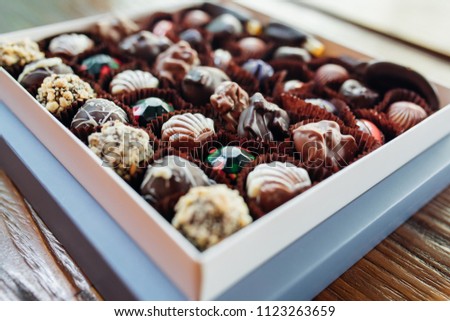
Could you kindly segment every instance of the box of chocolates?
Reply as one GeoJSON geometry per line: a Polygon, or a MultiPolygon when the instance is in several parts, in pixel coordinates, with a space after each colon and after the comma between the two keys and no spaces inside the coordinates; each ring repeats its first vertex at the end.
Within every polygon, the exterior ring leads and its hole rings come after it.
{"type": "Polygon", "coordinates": [[[297,26],[289,26],[247,9],[198,3],[192,6],[160,8],[128,16],[104,16],[0,36],[0,98],[53,155],[97,201],[184,294],[190,299],[214,299],[354,200],[450,133],[450,109],[442,108],[449,100],[450,89],[432,83],[414,70],[389,62],[372,60],[357,52],[304,32],[297,26]]]}

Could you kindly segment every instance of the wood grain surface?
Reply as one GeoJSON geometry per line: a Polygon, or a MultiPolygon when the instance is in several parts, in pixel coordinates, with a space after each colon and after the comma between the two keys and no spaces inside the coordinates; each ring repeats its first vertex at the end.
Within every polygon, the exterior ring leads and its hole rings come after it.
{"type": "Polygon", "coordinates": [[[98,300],[98,295],[60,244],[46,227],[33,210],[21,196],[4,172],[0,170],[0,300],[98,300]]]}

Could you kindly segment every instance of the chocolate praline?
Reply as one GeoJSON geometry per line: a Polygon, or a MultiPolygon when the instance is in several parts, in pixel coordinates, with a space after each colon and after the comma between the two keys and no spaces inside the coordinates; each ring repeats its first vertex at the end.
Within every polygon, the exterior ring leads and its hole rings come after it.
{"type": "Polygon", "coordinates": [[[181,157],[173,155],[169,155],[157,160],[147,168],[145,176],[140,188],[141,193],[146,200],[151,204],[158,205],[159,202],[170,200],[170,204],[174,206],[180,197],[188,192],[190,188],[200,186],[208,186],[216,183],[207,177],[205,173],[195,164],[181,157]]]}
{"type": "Polygon", "coordinates": [[[196,29],[187,29],[179,34],[180,39],[185,41],[189,43],[192,46],[196,46],[200,44],[204,41],[202,34],[196,29]]]}
{"type": "Polygon", "coordinates": [[[254,201],[263,211],[267,213],[291,199],[302,192],[306,189],[311,186],[311,180],[307,171],[303,168],[297,167],[291,163],[275,161],[275,162],[259,164],[248,174],[246,181],[246,186],[247,196],[254,201]]]}
{"type": "Polygon", "coordinates": [[[364,86],[358,81],[353,79],[349,79],[343,83],[339,91],[340,94],[345,97],[352,107],[357,108],[366,108],[373,107],[378,99],[379,95],[374,91],[364,86]]]}
{"type": "Polygon", "coordinates": [[[191,69],[184,78],[182,82],[182,90],[183,96],[187,101],[191,102],[195,105],[203,105],[209,102],[211,96],[215,90],[222,82],[230,80],[228,76],[220,69],[212,67],[199,66],[191,69]]]}
{"type": "Polygon", "coordinates": [[[123,123],[128,123],[129,121],[126,112],[118,106],[113,102],[106,99],[97,98],[87,100],[84,105],[80,108],[74,117],[71,124],[71,129],[82,130],[92,129],[98,126],[100,126],[109,121],[117,120],[123,123]]]}
{"type": "Polygon", "coordinates": [[[280,140],[284,139],[288,134],[289,124],[290,120],[287,112],[276,105],[267,101],[260,93],[255,93],[250,99],[250,105],[241,113],[237,130],[239,136],[251,139],[259,138],[267,141],[280,140]]]}
{"type": "Polygon", "coordinates": [[[343,67],[339,65],[335,64],[325,64],[319,68],[316,72],[314,79],[316,83],[323,86],[327,85],[331,83],[341,83],[345,81],[349,78],[349,74],[347,70],[343,67]]]}
{"type": "Polygon", "coordinates": [[[219,148],[215,148],[210,151],[206,159],[207,164],[209,164],[213,169],[215,171],[221,172],[228,176],[232,181],[236,181],[238,175],[246,164],[252,162],[255,158],[250,152],[245,149],[238,146],[226,146],[219,148]]]}
{"type": "Polygon", "coordinates": [[[311,56],[308,52],[308,51],[302,48],[296,47],[283,46],[278,48],[275,52],[273,56],[273,59],[287,59],[301,61],[303,62],[307,62],[311,60],[311,56]]]}
{"type": "Polygon", "coordinates": [[[153,62],[156,57],[162,52],[169,48],[173,44],[167,37],[163,36],[159,36],[149,31],[144,30],[130,36],[129,36],[120,42],[119,47],[123,52],[134,57],[140,58],[148,61],[153,62]]]}
{"type": "Polygon", "coordinates": [[[222,49],[216,49],[213,54],[213,58],[214,66],[220,69],[225,70],[227,69],[232,59],[232,56],[230,52],[226,50],[222,49]]]}
{"type": "Polygon", "coordinates": [[[336,114],[338,113],[338,110],[334,104],[333,104],[329,101],[323,99],[317,98],[312,98],[308,99],[305,99],[305,102],[312,104],[321,108],[331,113],[336,114]]]}
{"type": "Polygon", "coordinates": [[[255,37],[246,37],[241,39],[240,39],[237,44],[243,53],[251,55],[262,55],[266,50],[267,46],[265,42],[259,38],[255,37]]]}
{"type": "Polygon", "coordinates": [[[407,101],[399,101],[390,105],[387,110],[387,115],[389,120],[398,126],[403,130],[407,130],[420,122],[427,117],[426,111],[420,106],[414,103],[407,101]]]}
{"type": "Polygon", "coordinates": [[[181,197],[175,207],[176,213],[172,221],[172,225],[178,230],[194,245],[201,251],[211,247],[252,222],[248,208],[243,199],[236,190],[232,190],[225,185],[222,184],[218,185],[195,187],[191,188],[187,194],[181,197]]]}
{"type": "Polygon", "coordinates": [[[293,131],[293,137],[295,149],[301,156],[303,162],[308,166],[316,168],[324,167],[333,169],[337,169],[348,165],[351,160],[355,157],[358,148],[354,137],[350,135],[345,135],[341,133],[339,125],[333,121],[322,120],[322,121],[303,125],[301,124],[296,125],[293,131]]]}
{"type": "Polygon", "coordinates": [[[85,59],[81,62],[81,70],[85,71],[94,76],[103,76],[111,72],[111,70],[119,69],[121,62],[117,59],[105,54],[98,54],[85,59]]]}
{"type": "Polygon", "coordinates": [[[225,81],[218,86],[215,91],[213,95],[211,95],[210,100],[211,104],[215,110],[219,113],[221,117],[226,123],[225,127],[226,129],[235,132],[238,124],[239,118],[243,110],[249,106],[249,97],[247,92],[240,87],[237,83],[229,81],[225,81]]]}
{"type": "Polygon", "coordinates": [[[132,105],[133,114],[136,120],[140,126],[145,127],[149,122],[157,117],[170,112],[173,112],[174,110],[173,106],[167,103],[161,99],[156,97],[150,97],[148,98],[142,99],[138,101],[132,105]]]}
{"type": "Polygon", "coordinates": [[[195,9],[197,10],[191,10],[187,12],[184,16],[182,21],[182,25],[187,28],[203,27],[211,21],[211,16],[207,13],[201,10],[195,9]]]}
{"type": "Polygon", "coordinates": [[[258,59],[250,59],[242,65],[242,68],[247,71],[254,76],[260,81],[261,81],[272,76],[273,76],[274,72],[273,68],[267,63],[265,61],[258,59]]]}
{"type": "Polygon", "coordinates": [[[104,39],[112,42],[117,43],[125,37],[135,33],[139,31],[139,26],[133,21],[126,17],[117,15],[111,18],[101,19],[93,28],[94,32],[104,39]]]}
{"type": "Polygon", "coordinates": [[[49,58],[36,61],[26,65],[22,73],[19,75],[18,80],[21,85],[27,88],[37,86],[41,84],[44,79],[52,74],[73,74],[72,68],[63,63],[63,62],[60,58],[54,57],[56,58],[49,58]]]}
{"type": "Polygon", "coordinates": [[[307,35],[297,29],[292,28],[284,24],[276,22],[271,22],[265,27],[264,34],[269,37],[282,44],[289,45],[301,44],[306,41],[307,35]]]}
{"type": "Polygon", "coordinates": [[[358,119],[357,118],[356,123],[358,127],[361,131],[370,135],[378,142],[382,145],[385,141],[385,138],[383,133],[381,131],[375,124],[368,120],[364,119],[358,119]]]}
{"type": "Polygon", "coordinates": [[[54,54],[61,55],[71,56],[75,56],[93,48],[94,46],[94,41],[87,36],[83,34],[70,33],[72,34],[64,34],[56,37],[51,40],[49,46],[49,51],[54,54]]]}
{"type": "Polygon", "coordinates": [[[191,114],[193,113],[186,113],[173,116],[163,124],[161,131],[161,137],[162,141],[178,144],[179,143],[183,144],[184,143],[190,145],[194,143],[203,143],[211,136],[215,134],[214,124],[213,120],[199,113],[191,114]]]}
{"type": "Polygon", "coordinates": [[[112,94],[115,95],[127,93],[140,89],[157,88],[159,84],[159,80],[150,73],[139,70],[126,70],[114,76],[109,86],[109,89],[112,94]]]}
{"type": "Polygon", "coordinates": [[[222,33],[232,35],[236,35],[242,33],[243,29],[241,22],[234,16],[230,14],[225,13],[217,17],[213,20],[206,26],[206,30],[212,33],[222,33]]]}
{"type": "Polygon", "coordinates": [[[172,21],[166,20],[160,20],[154,25],[152,31],[156,36],[163,37],[167,36],[168,34],[174,30],[174,24],[172,21]]]}

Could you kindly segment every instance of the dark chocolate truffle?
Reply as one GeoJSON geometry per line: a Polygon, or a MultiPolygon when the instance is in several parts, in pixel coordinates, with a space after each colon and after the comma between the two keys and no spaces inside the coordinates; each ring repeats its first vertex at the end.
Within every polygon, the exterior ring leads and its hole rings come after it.
{"type": "Polygon", "coordinates": [[[179,156],[170,155],[156,161],[152,164],[148,166],[145,176],[140,188],[141,193],[146,200],[152,204],[157,204],[162,201],[166,200],[170,198],[174,206],[180,197],[187,193],[190,188],[200,186],[207,186],[215,184],[214,180],[209,179],[206,175],[198,166],[179,156]]]}
{"type": "Polygon", "coordinates": [[[83,34],[70,33],[72,34],[64,34],[56,37],[51,40],[49,46],[49,51],[54,54],[61,55],[71,56],[75,56],[93,48],[94,44],[93,40],[83,34]]]}
{"type": "Polygon", "coordinates": [[[132,127],[125,124],[117,120],[104,123],[101,128],[101,132],[92,133],[88,138],[88,143],[89,147],[103,162],[102,166],[106,166],[110,167],[125,180],[129,182],[134,180],[143,170],[142,165],[147,163],[152,159],[154,152],[152,148],[148,134],[144,130],[132,127]]]}
{"type": "Polygon", "coordinates": [[[96,97],[96,94],[88,83],[84,81],[74,74],[53,74],[46,78],[45,78],[38,90],[38,93],[36,99],[50,112],[57,115],[66,110],[71,108],[72,103],[76,102],[84,102],[89,99],[96,97]]]}
{"type": "Polygon", "coordinates": [[[356,123],[358,127],[361,131],[370,135],[377,141],[381,144],[383,144],[385,140],[383,133],[380,130],[376,125],[369,121],[365,119],[358,119],[357,118],[356,123]]]}
{"type": "Polygon", "coordinates": [[[44,53],[40,51],[39,47],[37,43],[27,38],[15,41],[0,40],[0,66],[6,67],[17,66],[22,67],[31,62],[45,58],[44,57],[44,53]]]}
{"type": "Polygon", "coordinates": [[[340,94],[344,96],[351,106],[355,108],[366,108],[374,106],[379,96],[377,93],[364,86],[358,81],[353,79],[349,79],[343,83],[339,91],[340,94]]]}
{"type": "Polygon", "coordinates": [[[323,99],[317,98],[313,98],[309,99],[305,99],[305,102],[315,105],[331,113],[336,114],[338,113],[338,111],[335,105],[328,101],[323,99]]]}
{"type": "Polygon", "coordinates": [[[238,146],[227,146],[220,148],[216,149],[212,149],[207,156],[206,161],[212,167],[214,171],[218,171],[223,173],[226,175],[234,182],[236,181],[238,175],[246,164],[252,162],[255,158],[250,152],[238,146]]]}
{"type": "Polygon", "coordinates": [[[85,59],[81,62],[81,70],[86,71],[90,74],[94,76],[103,76],[120,67],[121,63],[119,60],[108,55],[102,54],[98,54],[85,59]]]}
{"type": "Polygon", "coordinates": [[[333,168],[333,169],[347,166],[350,161],[354,158],[358,149],[356,142],[353,136],[349,135],[345,135],[340,132],[340,128],[337,123],[332,121],[322,120],[323,121],[301,125],[303,124],[296,125],[293,131],[293,138],[296,151],[301,154],[301,159],[308,166],[316,168],[323,167],[333,168]]]}
{"type": "Polygon", "coordinates": [[[274,72],[273,68],[267,63],[262,60],[258,59],[250,59],[242,65],[243,70],[244,69],[254,76],[260,81],[272,76],[274,72]]]}
{"type": "Polygon", "coordinates": [[[122,109],[113,102],[105,99],[97,98],[87,100],[85,104],[80,108],[74,117],[71,124],[71,129],[85,129],[94,128],[101,125],[109,121],[117,120],[124,123],[128,123],[128,119],[127,115],[123,109],[122,109]]]}
{"type": "Polygon", "coordinates": [[[259,38],[255,37],[245,37],[238,41],[238,46],[241,50],[243,53],[251,55],[262,55],[265,51],[267,47],[265,42],[259,38]]]}
{"type": "Polygon", "coordinates": [[[211,21],[211,16],[207,13],[201,10],[191,10],[186,13],[182,21],[183,26],[187,28],[191,28],[202,27],[207,24],[211,21]]]}
{"type": "Polygon", "coordinates": [[[162,140],[167,142],[176,143],[200,143],[205,141],[215,133],[213,120],[199,113],[192,114],[191,112],[179,115],[175,115],[163,124],[161,131],[162,140]]]}
{"type": "Polygon", "coordinates": [[[212,185],[212,186],[192,187],[187,194],[181,197],[175,207],[176,213],[172,221],[172,225],[177,229],[195,246],[202,251],[216,244],[224,239],[252,222],[248,208],[243,199],[236,190],[229,189],[226,185],[212,185]]]}
{"type": "Polygon", "coordinates": [[[130,36],[129,36],[120,42],[119,47],[123,52],[129,55],[152,62],[162,52],[168,49],[172,44],[170,40],[164,36],[159,36],[155,34],[144,30],[130,36]]]}
{"type": "Polygon", "coordinates": [[[303,168],[298,167],[290,163],[274,161],[276,162],[259,164],[248,174],[246,181],[246,186],[247,196],[255,201],[258,206],[260,206],[263,211],[267,213],[291,199],[302,192],[306,189],[311,186],[311,181],[308,172],[303,168]]]}
{"type": "Polygon", "coordinates": [[[173,112],[174,110],[173,106],[168,104],[161,99],[156,97],[152,97],[144,99],[138,101],[132,106],[133,114],[135,118],[138,122],[140,126],[145,127],[149,122],[157,117],[162,115],[166,113],[173,112]]]}
{"type": "Polygon", "coordinates": [[[72,74],[73,72],[72,68],[63,63],[60,58],[54,57],[56,58],[49,58],[36,61],[26,65],[22,73],[19,75],[18,80],[21,85],[25,87],[30,87],[39,86],[45,78],[53,74],[72,74]]]}
{"type": "Polygon", "coordinates": [[[219,85],[216,89],[214,93],[210,98],[210,101],[215,110],[219,113],[221,117],[226,123],[225,127],[226,129],[235,132],[238,124],[239,118],[243,110],[249,106],[249,97],[246,91],[241,88],[236,82],[226,81],[219,85]]]}
{"type": "Polygon", "coordinates": [[[315,82],[321,85],[326,85],[330,84],[341,83],[345,81],[349,78],[349,74],[345,68],[339,65],[335,64],[325,64],[317,70],[314,78],[315,82]]]}
{"type": "Polygon", "coordinates": [[[392,104],[388,107],[387,111],[387,115],[390,121],[397,125],[404,130],[406,130],[414,126],[420,122],[427,117],[426,111],[420,106],[411,102],[405,101],[400,101],[392,104]]]}
{"type": "Polygon", "coordinates": [[[139,70],[126,70],[114,76],[109,86],[110,92],[115,95],[127,93],[140,89],[153,88],[157,88],[159,84],[159,80],[150,73],[139,70]]]}
{"type": "Polygon", "coordinates": [[[241,137],[245,137],[251,139],[260,138],[267,141],[280,140],[286,137],[288,133],[290,119],[286,111],[276,105],[265,100],[263,96],[259,93],[255,93],[250,100],[250,106],[243,111],[239,119],[238,130],[238,135],[241,137]]]}
{"type": "Polygon", "coordinates": [[[236,35],[242,33],[243,29],[241,22],[234,16],[230,14],[225,13],[217,17],[209,23],[206,27],[207,30],[212,33],[223,33],[231,35],[236,35]]]}
{"type": "Polygon", "coordinates": [[[94,32],[104,39],[113,42],[117,43],[121,40],[127,36],[131,35],[139,31],[139,26],[133,21],[126,17],[120,16],[114,16],[116,17],[101,19],[94,27],[94,32]]]}
{"type": "Polygon", "coordinates": [[[200,64],[200,61],[198,57],[198,53],[185,41],[180,41],[176,44],[171,46],[165,51],[158,56],[154,67],[161,77],[163,77],[167,79],[173,83],[180,82],[185,76],[191,68],[200,64]]]}
{"type": "Polygon", "coordinates": [[[230,52],[222,49],[216,49],[213,54],[213,58],[214,66],[222,70],[226,70],[228,67],[232,59],[232,56],[230,52]]]}
{"type": "Polygon", "coordinates": [[[154,25],[152,31],[156,36],[163,37],[167,36],[168,34],[174,30],[174,25],[172,21],[166,20],[160,20],[154,25]]]}
{"type": "Polygon", "coordinates": [[[305,62],[307,62],[311,60],[311,56],[308,52],[308,51],[302,48],[296,47],[283,46],[278,48],[275,52],[273,56],[273,59],[288,59],[300,61],[305,62]]]}
{"type": "Polygon", "coordinates": [[[212,67],[199,66],[193,68],[187,73],[182,82],[182,90],[183,96],[187,101],[191,102],[195,105],[203,105],[209,102],[211,96],[215,90],[222,82],[230,80],[228,76],[220,69],[212,67]]]}

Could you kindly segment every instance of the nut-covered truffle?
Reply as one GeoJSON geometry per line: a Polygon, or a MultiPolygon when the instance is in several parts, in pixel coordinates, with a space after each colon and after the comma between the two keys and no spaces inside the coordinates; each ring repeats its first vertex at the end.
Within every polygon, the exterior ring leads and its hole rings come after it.
{"type": "Polygon", "coordinates": [[[220,69],[212,67],[199,66],[193,68],[187,73],[182,82],[182,92],[185,99],[195,105],[203,105],[209,102],[211,96],[215,90],[222,82],[230,80],[228,76],[220,69]]]}
{"type": "Polygon", "coordinates": [[[390,121],[397,125],[404,130],[406,130],[414,126],[420,122],[427,117],[426,111],[420,106],[411,102],[405,101],[400,101],[394,103],[388,107],[387,114],[390,121]]]}
{"type": "Polygon", "coordinates": [[[93,40],[83,34],[70,33],[72,34],[64,34],[56,37],[51,40],[49,46],[49,51],[54,54],[71,56],[75,56],[93,48],[94,44],[93,40]]]}
{"type": "Polygon", "coordinates": [[[155,35],[154,33],[144,30],[129,36],[120,42],[119,47],[123,52],[129,55],[149,61],[153,62],[156,57],[162,52],[169,48],[173,44],[167,37],[155,35]]]}
{"type": "Polygon", "coordinates": [[[149,72],[138,70],[127,70],[115,75],[109,86],[110,92],[114,95],[122,94],[131,92],[140,89],[153,88],[157,88],[159,84],[159,80],[155,77],[149,72]]]}
{"type": "Polygon", "coordinates": [[[231,131],[235,131],[237,127],[240,116],[243,110],[249,106],[249,97],[246,91],[241,88],[237,83],[229,81],[225,81],[217,87],[214,93],[210,98],[210,101],[212,105],[221,116],[226,123],[226,129],[231,131]]]}
{"type": "Polygon", "coordinates": [[[128,123],[128,118],[126,112],[118,106],[113,102],[106,99],[98,98],[87,100],[85,104],[78,110],[71,124],[71,129],[85,129],[94,128],[105,123],[109,121],[117,120],[124,123],[128,123]]]}
{"type": "Polygon", "coordinates": [[[200,186],[208,186],[216,183],[208,178],[204,172],[195,164],[181,157],[173,155],[170,155],[158,160],[148,166],[145,176],[140,189],[143,196],[149,203],[156,204],[164,199],[173,198],[174,195],[178,196],[173,205],[177,202],[179,197],[187,193],[190,188],[200,186]]]}
{"type": "Polygon", "coordinates": [[[281,205],[302,192],[311,185],[311,181],[308,172],[303,168],[298,167],[290,163],[274,161],[276,162],[259,164],[251,171],[247,177],[246,184],[246,189],[248,197],[254,200],[261,208],[264,212],[268,212],[281,205]]]}
{"type": "Polygon", "coordinates": [[[41,52],[37,43],[27,38],[21,40],[15,41],[4,41],[0,40],[0,66],[7,67],[15,65],[21,67],[31,62],[44,58],[44,53],[41,52]]]}
{"type": "Polygon", "coordinates": [[[144,130],[131,127],[117,120],[105,123],[101,128],[101,132],[91,134],[88,138],[89,147],[97,156],[103,160],[103,165],[111,167],[123,178],[127,181],[132,180],[138,172],[143,172],[144,167],[139,167],[150,160],[153,156],[153,150],[150,144],[149,136],[144,130]]]}
{"type": "Polygon", "coordinates": [[[309,166],[317,168],[321,167],[338,168],[346,166],[355,156],[358,149],[354,136],[341,134],[339,125],[333,121],[322,120],[322,121],[303,125],[299,124],[293,131],[293,138],[296,151],[301,154],[302,160],[309,166]]]}
{"type": "Polygon", "coordinates": [[[269,102],[259,93],[255,93],[250,100],[250,106],[243,111],[239,119],[238,130],[238,135],[241,137],[245,137],[250,139],[259,138],[267,141],[280,140],[286,137],[288,133],[290,119],[286,111],[282,109],[275,104],[269,102]]]}
{"type": "Polygon", "coordinates": [[[175,207],[176,213],[172,221],[172,225],[191,241],[198,249],[202,251],[216,244],[247,225],[252,222],[247,206],[242,198],[236,190],[231,190],[225,185],[215,185],[206,187],[197,187],[191,188],[187,194],[181,197],[175,207]]]}
{"type": "Polygon", "coordinates": [[[175,115],[163,124],[161,131],[162,140],[174,143],[175,142],[204,142],[209,137],[215,133],[213,120],[204,116],[199,113],[192,114],[191,112],[179,115],[175,115]]]}
{"type": "Polygon", "coordinates": [[[180,41],[176,44],[171,46],[157,57],[155,65],[155,69],[160,75],[162,77],[166,78],[172,82],[180,82],[191,68],[200,64],[200,61],[198,57],[198,53],[185,41],[180,41]]]}
{"type": "Polygon", "coordinates": [[[73,74],[73,69],[62,62],[61,58],[54,57],[56,58],[51,58],[43,59],[33,62],[25,66],[23,72],[19,75],[18,80],[22,86],[26,87],[39,86],[45,78],[53,74],[73,74]]]}
{"type": "Polygon", "coordinates": [[[77,75],[71,74],[53,74],[45,79],[38,90],[38,93],[36,99],[50,112],[53,114],[57,114],[71,107],[71,104],[76,101],[83,102],[89,99],[97,97],[95,93],[89,84],[81,79],[77,75]]]}

